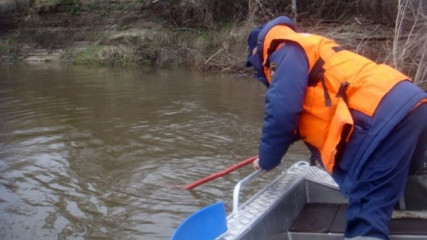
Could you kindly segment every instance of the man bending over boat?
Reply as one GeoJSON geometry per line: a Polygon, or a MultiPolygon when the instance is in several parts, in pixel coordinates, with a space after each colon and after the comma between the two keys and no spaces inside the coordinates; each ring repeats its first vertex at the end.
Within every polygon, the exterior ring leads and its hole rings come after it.
{"type": "Polygon", "coordinates": [[[408,176],[426,171],[427,157],[427,94],[411,82],[409,77],[384,64],[377,64],[364,57],[344,49],[332,40],[318,35],[296,32],[294,23],[289,18],[281,16],[253,30],[248,38],[249,52],[246,66],[255,68],[257,79],[268,87],[265,102],[265,116],[259,148],[259,160],[254,161],[254,167],[269,170],[277,166],[293,141],[301,138],[318,161],[332,176],[339,185],[341,190],[349,199],[347,218],[346,238],[388,239],[388,225],[394,208],[403,194],[408,176]]]}

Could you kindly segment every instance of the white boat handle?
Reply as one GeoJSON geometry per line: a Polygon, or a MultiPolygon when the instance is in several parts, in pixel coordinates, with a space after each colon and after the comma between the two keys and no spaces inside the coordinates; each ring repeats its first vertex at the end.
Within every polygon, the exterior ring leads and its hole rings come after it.
{"type": "Polygon", "coordinates": [[[240,189],[247,183],[251,181],[261,173],[265,171],[261,169],[258,169],[243,179],[238,182],[234,188],[233,193],[233,213],[236,214],[238,213],[239,209],[239,201],[240,189]]]}

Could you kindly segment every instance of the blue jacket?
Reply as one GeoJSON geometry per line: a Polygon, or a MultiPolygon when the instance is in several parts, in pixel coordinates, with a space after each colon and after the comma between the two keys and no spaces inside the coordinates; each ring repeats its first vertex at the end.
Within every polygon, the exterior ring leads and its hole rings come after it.
{"type": "MultiPolygon", "coordinates": [[[[264,123],[259,147],[260,167],[266,170],[271,169],[278,165],[294,139],[294,133],[298,126],[299,116],[302,110],[305,92],[308,81],[308,63],[304,52],[301,47],[293,43],[287,43],[271,55],[271,61],[276,63],[276,71],[270,86],[263,81],[268,87],[265,102],[265,112],[264,123]]],[[[427,97],[426,93],[408,81],[403,81],[395,86],[383,99],[373,117],[351,110],[352,115],[355,125],[355,129],[349,142],[342,153],[337,167],[346,170],[351,169],[352,174],[344,176],[339,174],[340,171],[334,171],[333,176],[338,183],[342,183],[358,177],[366,161],[370,155],[396,124],[402,120],[420,100],[427,97]]],[[[309,146],[314,156],[319,156],[318,152],[309,146]]],[[[400,142],[405,145],[405,140],[400,142]]]]}
{"type": "Polygon", "coordinates": [[[276,73],[271,84],[268,88],[265,99],[265,113],[263,129],[259,147],[260,167],[267,170],[271,169],[278,165],[282,157],[286,152],[294,139],[294,132],[298,126],[299,116],[302,111],[305,91],[308,81],[308,63],[304,52],[301,47],[294,43],[288,43],[270,56],[272,61],[276,62],[276,73]]]}

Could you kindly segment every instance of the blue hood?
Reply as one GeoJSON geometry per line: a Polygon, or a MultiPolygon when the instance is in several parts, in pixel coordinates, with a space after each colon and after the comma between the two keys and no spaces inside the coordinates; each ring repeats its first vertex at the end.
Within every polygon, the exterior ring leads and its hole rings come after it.
{"type": "Polygon", "coordinates": [[[264,39],[266,35],[270,30],[272,28],[277,25],[285,25],[296,31],[295,25],[293,21],[289,18],[285,16],[280,16],[268,22],[267,24],[259,26],[253,30],[251,32],[248,38],[248,56],[246,64],[246,67],[254,67],[256,70],[255,78],[259,80],[268,86],[268,82],[264,73],[263,68],[263,56],[262,52],[264,43],[264,39]],[[252,53],[255,47],[257,47],[257,51],[255,55],[252,56],[252,53]]]}

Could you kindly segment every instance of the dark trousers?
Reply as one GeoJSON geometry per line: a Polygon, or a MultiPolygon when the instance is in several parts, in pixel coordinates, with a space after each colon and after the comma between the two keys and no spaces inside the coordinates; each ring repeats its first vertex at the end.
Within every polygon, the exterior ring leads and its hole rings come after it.
{"type": "MultiPolygon", "coordinates": [[[[410,169],[414,173],[420,169],[424,164],[427,144],[426,142],[427,126],[427,104],[422,104],[407,115],[390,133],[380,144],[369,158],[361,173],[360,177],[357,179],[349,193],[349,207],[347,213],[347,222],[346,237],[366,236],[377,237],[383,239],[388,239],[389,230],[388,225],[394,208],[398,202],[404,191],[410,169]],[[415,155],[414,161],[411,161],[415,155]]],[[[421,197],[427,200],[427,195],[421,197]]]]}
{"type": "Polygon", "coordinates": [[[421,135],[420,139],[418,141],[414,155],[411,163],[409,176],[407,182],[404,197],[404,208],[408,210],[427,210],[427,129],[425,128],[421,135]]]}

